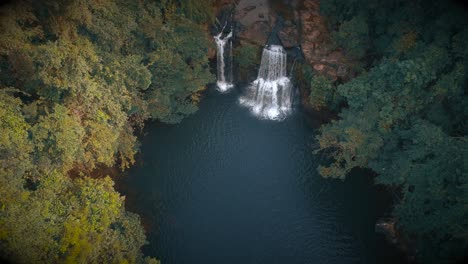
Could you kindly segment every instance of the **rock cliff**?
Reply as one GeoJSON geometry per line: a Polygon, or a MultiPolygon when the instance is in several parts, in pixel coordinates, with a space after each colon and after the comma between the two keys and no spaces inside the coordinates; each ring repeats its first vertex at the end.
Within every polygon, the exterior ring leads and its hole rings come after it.
{"type": "Polygon", "coordinates": [[[316,72],[327,75],[333,80],[342,79],[347,79],[351,75],[350,66],[353,62],[347,60],[342,50],[334,48],[326,23],[326,18],[320,14],[320,0],[246,0],[230,1],[224,0],[224,4],[235,4],[234,19],[237,23],[237,38],[242,41],[248,42],[260,46],[265,45],[270,34],[273,31],[278,15],[284,20],[278,31],[278,36],[285,48],[300,47],[308,64],[312,66],[316,72]]]}

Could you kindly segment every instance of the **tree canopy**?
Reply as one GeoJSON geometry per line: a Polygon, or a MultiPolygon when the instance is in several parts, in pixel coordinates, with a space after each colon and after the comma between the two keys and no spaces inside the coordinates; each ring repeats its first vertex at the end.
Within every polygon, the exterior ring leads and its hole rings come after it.
{"type": "Polygon", "coordinates": [[[213,20],[212,1],[193,1],[53,0],[35,1],[23,0],[0,7],[0,147],[0,254],[18,263],[49,263],[53,262],[82,263],[155,263],[155,259],[144,257],[139,249],[145,242],[145,236],[138,216],[125,210],[123,197],[115,191],[111,179],[96,177],[95,171],[104,166],[120,166],[123,170],[133,164],[138,145],[134,130],[142,126],[144,121],[150,118],[174,124],[197,110],[198,94],[213,77],[209,70],[207,52],[211,42],[205,26],[213,20]]]}
{"type": "Polygon", "coordinates": [[[344,1],[329,0],[321,2],[322,12],[330,18],[330,27],[334,32],[335,40],[349,55],[362,60],[366,70],[354,79],[337,87],[338,95],[345,100],[346,106],[341,111],[337,120],[323,126],[318,137],[321,149],[331,154],[331,163],[319,167],[320,174],[327,177],[344,179],[353,168],[368,168],[377,173],[376,183],[388,185],[401,190],[400,198],[393,213],[405,235],[416,243],[418,258],[423,263],[441,263],[450,262],[464,256],[468,247],[468,145],[467,131],[468,101],[466,95],[468,71],[468,24],[466,20],[466,10],[450,2],[438,1],[384,1],[364,0],[344,1]]]}

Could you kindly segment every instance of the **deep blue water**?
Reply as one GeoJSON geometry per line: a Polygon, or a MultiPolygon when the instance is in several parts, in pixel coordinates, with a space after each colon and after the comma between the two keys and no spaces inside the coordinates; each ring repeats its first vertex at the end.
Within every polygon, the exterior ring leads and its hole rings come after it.
{"type": "Polygon", "coordinates": [[[200,110],[177,125],[169,125],[155,122],[148,125],[142,138],[142,152],[137,163],[119,183],[120,189],[127,197],[127,206],[129,210],[139,213],[147,230],[149,245],[144,247],[144,253],[156,257],[166,264],[202,263],[206,264],[225,263],[283,263],[396,263],[402,260],[393,248],[385,242],[383,236],[375,233],[374,226],[376,219],[383,214],[388,203],[387,198],[374,188],[368,176],[357,174],[345,181],[322,179],[316,171],[320,157],[311,154],[317,143],[314,138],[317,128],[313,121],[299,110],[282,122],[259,120],[237,104],[238,91],[234,90],[228,94],[220,94],[211,87],[200,105],[200,110]]]}

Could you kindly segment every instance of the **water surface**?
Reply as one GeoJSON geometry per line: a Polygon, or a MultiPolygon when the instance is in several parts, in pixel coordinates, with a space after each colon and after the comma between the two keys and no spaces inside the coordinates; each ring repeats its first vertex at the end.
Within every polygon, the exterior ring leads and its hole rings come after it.
{"type": "Polygon", "coordinates": [[[167,264],[202,263],[206,264],[225,263],[291,263],[395,263],[401,261],[393,248],[386,244],[382,236],[374,233],[374,225],[377,218],[383,214],[385,201],[373,187],[367,177],[358,175],[346,181],[328,180],[322,179],[316,172],[319,157],[312,155],[312,150],[316,145],[314,124],[298,110],[282,122],[262,120],[253,117],[248,110],[237,105],[239,94],[237,90],[221,95],[211,86],[200,106],[200,110],[177,125],[169,125],[156,122],[148,125],[142,138],[142,153],[137,164],[118,185],[127,197],[127,207],[142,216],[150,244],[144,247],[144,254],[155,256],[167,264]]]}

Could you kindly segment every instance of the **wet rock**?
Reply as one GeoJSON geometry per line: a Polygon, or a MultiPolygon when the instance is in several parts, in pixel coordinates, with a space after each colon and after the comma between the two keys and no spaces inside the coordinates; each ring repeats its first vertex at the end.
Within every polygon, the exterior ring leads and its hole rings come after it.
{"type": "Polygon", "coordinates": [[[397,241],[397,234],[395,225],[396,221],[394,219],[390,218],[383,218],[378,220],[375,226],[375,231],[384,235],[385,235],[386,239],[394,245],[397,241]]]}
{"type": "Polygon", "coordinates": [[[299,40],[299,35],[298,28],[293,26],[288,26],[290,27],[284,27],[279,31],[278,35],[284,47],[287,48],[295,47],[300,45],[299,40]]]}
{"type": "Polygon", "coordinates": [[[375,229],[376,233],[379,233],[384,235],[387,241],[395,246],[401,251],[405,253],[408,261],[412,263],[415,261],[417,252],[416,250],[416,246],[415,242],[410,240],[408,237],[402,236],[397,224],[397,220],[394,218],[381,218],[376,222],[375,229]]]}

